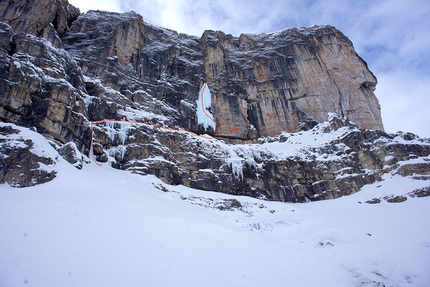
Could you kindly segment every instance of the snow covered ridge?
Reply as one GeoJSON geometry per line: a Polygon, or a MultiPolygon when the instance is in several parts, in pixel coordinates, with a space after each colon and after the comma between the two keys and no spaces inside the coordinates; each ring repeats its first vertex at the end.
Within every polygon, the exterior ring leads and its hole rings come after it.
{"type": "MultiPolygon", "coordinates": [[[[96,160],[104,166],[110,166],[143,175],[154,174],[166,183],[231,194],[246,195],[263,199],[293,202],[303,202],[336,198],[360,191],[364,186],[382,181],[386,174],[396,174],[425,182],[430,180],[430,140],[420,138],[412,134],[388,134],[379,131],[361,130],[347,120],[330,115],[330,120],[316,126],[312,130],[295,133],[285,133],[273,138],[261,138],[258,144],[228,144],[221,140],[196,137],[184,131],[164,129],[149,125],[135,125],[125,122],[121,124],[103,123],[94,127],[94,155],[96,160]]],[[[65,145],[51,142],[61,155],[78,168],[85,168],[85,162],[89,162],[87,157],[81,154],[73,143],[65,145]]],[[[51,156],[52,160],[59,157],[55,151],[51,156]]],[[[2,151],[6,156],[8,151],[2,151]]]]}
{"type": "Polygon", "coordinates": [[[317,125],[312,130],[295,133],[284,133],[274,138],[261,138],[258,144],[229,144],[221,140],[195,137],[179,130],[163,130],[155,126],[115,125],[100,125],[94,129],[94,156],[100,163],[144,175],[153,173],[167,183],[187,186],[199,189],[251,196],[271,200],[302,202],[335,198],[357,192],[364,186],[382,180],[382,176],[387,173],[396,173],[425,181],[429,179],[429,166],[430,143],[428,139],[421,139],[411,134],[388,134],[378,131],[360,130],[353,123],[330,114],[329,121],[317,125]]]}

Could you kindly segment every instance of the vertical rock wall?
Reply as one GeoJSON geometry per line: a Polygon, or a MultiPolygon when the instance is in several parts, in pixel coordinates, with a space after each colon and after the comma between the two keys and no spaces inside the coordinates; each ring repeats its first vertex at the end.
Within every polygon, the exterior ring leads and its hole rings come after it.
{"type": "Polygon", "coordinates": [[[209,83],[216,90],[214,99],[215,115],[221,126],[220,133],[233,137],[250,138],[250,124],[256,128],[258,137],[278,134],[282,131],[294,132],[300,129],[306,129],[327,118],[327,113],[336,113],[356,123],[362,128],[383,129],[379,103],[373,92],[378,81],[368,69],[365,62],[355,53],[352,43],[340,32],[331,26],[316,26],[309,28],[291,29],[271,34],[251,35],[241,35],[238,39],[219,32],[206,32],[201,39],[205,49],[205,70],[209,83]]]}
{"type": "Polygon", "coordinates": [[[212,109],[219,128],[219,136],[246,140],[264,136],[274,136],[283,131],[294,132],[301,129],[308,129],[325,120],[328,113],[336,113],[354,122],[361,128],[383,129],[379,103],[373,92],[377,81],[364,62],[356,53],[351,42],[341,32],[330,26],[315,26],[310,28],[290,29],[270,34],[231,36],[221,32],[207,31],[199,38],[152,26],[144,22],[141,16],[132,12],[121,14],[93,11],[79,17],[62,39],[66,48],[78,61],[84,72],[93,77],[103,79],[103,84],[109,86],[125,95],[131,95],[140,90],[146,91],[153,97],[167,104],[176,111],[174,124],[198,132],[204,132],[196,120],[195,103],[201,86],[207,82],[213,94],[212,109]]]}

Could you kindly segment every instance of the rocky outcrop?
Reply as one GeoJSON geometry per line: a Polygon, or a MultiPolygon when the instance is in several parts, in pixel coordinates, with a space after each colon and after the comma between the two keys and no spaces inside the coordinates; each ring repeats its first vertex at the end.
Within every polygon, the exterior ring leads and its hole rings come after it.
{"type": "MultiPolygon", "coordinates": [[[[410,134],[386,134],[383,130],[379,104],[373,93],[377,80],[354,50],[352,43],[341,32],[330,26],[290,29],[270,34],[231,36],[221,32],[207,31],[200,38],[153,26],[144,22],[141,16],[133,12],[123,14],[93,11],[78,16],[78,11],[65,0],[43,0],[39,1],[7,1],[0,4],[0,120],[33,129],[44,136],[59,153],[50,157],[51,161],[31,155],[32,141],[22,140],[15,151],[10,144],[2,144],[0,152],[4,157],[2,181],[17,186],[27,186],[53,179],[55,172],[42,173],[36,164],[53,165],[58,154],[78,168],[82,168],[91,149],[97,162],[141,174],[154,174],[170,184],[181,184],[195,188],[260,197],[272,200],[297,202],[334,198],[356,192],[364,185],[380,180],[385,173],[393,173],[421,180],[429,180],[429,141],[410,134]],[[197,114],[199,108],[212,115],[217,125],[206,127],[197,114]],[[32,159],[31,170],[21,169],[23,155],[32,159]],[[218,139],[201,137],[192,133],[217,135],[218,139]],[[209,86],[210,95],[200,93],[205,83],[209,86]],[[304,138],[311,138],[316,144],[303,144],[304,138]],[[118,122],[94,122],[113,119],[118,122]]],[[[3,127],[4,142],[14,135],[13,128],[3,127]]]]}
{"type": "Polygon", "coordinates": [[[220,141],[191,136],[187,133],[164,130],[146,125],[136,126],[120,124],[101,125],[94,129],[97,141],[94,151],[97,159],[103,162],[111,162],[115,167],[141,174],[153,174],[170,184],[181,184],[195,188],[289,202],[301,202],[325,199],[331,199],[357,192],[365,185],[380,181],[384,174],[390,173],[413,177],[418,180],[429,180],[430,157],[430,139],[421,139],[409,133],[389,134],[381,131],[361,130],[347,120],[332,115],[329,122],[319,124],[309,131],[297,133],[283,133],[277,137],[260,138],[259,144],[230,145],[220,141]]]}
{"type": "Polygon", "coordinates": [[[32,140],[30,136],[22,135],[19,130],[10,125],[0,124],[0,184],[8,183],[11,187],[26,187],[47,182],[55,178],[57,172],[55,167],[56,163],[55,157],[38,148],[32,140]]]}
{"type": "MultiPolygon", "coordinates": [[[[83,76],[80,69],[69,56],[62,51],[49,44],[46,40],[25,34],[17,34],[13,36],[14,49],[12,54],[2,53],[0,57],[0,114],[0,120],[28,127],[36,127],[38,131],[49,138],[57,140],[62,143],[75,141],[82,150],[89,144],[89,139],[85,136],[89,128],[82,124],[87,121],[85,99],[85,85],[83,81],[83,76]]],[[[10,27],[5,24],[0,24],[0,31],[10,31],[10,27]]]]}
{"type": "MultiPolygon", "coordinates": [[[[68,143],[60,146],[56,146],[54,142],[52,144],[56,149],[61,157],[62,157],[68,162],[78,169],[82,169],[85,161],[84,157],[82,155],[77,148],[75,143],[74,142],[70,142],[68,143]]],[[[90,163],[88,160],[86,163],[90,163]]]]}
{"type": "Polygon", "coordinates": [[[56,44],[60,44],[61,42],[59,35],[63,34],[69,27],[72,22],[78,17],[80,13],[79,9],[71,5],[65,0],[45,0],[41,1],[37,0],[8,0],[0,2],[0,17],[1,21],[9,25],[17,33],[23,33],[43,37],[56,44]]]}

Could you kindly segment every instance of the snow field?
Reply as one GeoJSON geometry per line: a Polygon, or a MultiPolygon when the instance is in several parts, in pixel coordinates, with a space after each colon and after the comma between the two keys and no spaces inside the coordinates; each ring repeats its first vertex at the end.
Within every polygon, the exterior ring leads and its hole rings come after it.
{"type": "MultiPolygon", "coordinates": [[[[78,170],[62,159],[43,137],[27,129],[21,129],[21,133],[10,137],[33,138],[35,152],[57,158],[56,169],[58,174],[54,181],[28,188],[12,188],[6,184],[0,185],[0,286],[248,286],[430,286],[430,244],[430,198],[408,197],[408,193],[416,189],[429,186],[429,182],[387,173],[381,182],[363,187],[360,192],[334,200],[297,204],[264,201],[257,199],[196,190],[181,186],[168,186],[153,176],[143,176],[113,169],[106,165],[85,164],[83,170],[78,170]],[[390,203],[384,200],[377,204],[369,204],[365,201],[392,195],[406,195],[407,201],[400,203],[390,203]]],[[[248,154],[246,146],[233,152],[245,162],[251,157],[257,158],[258,154],[248,154]]],[[[271,145],[280,147],[282,142],[271,145]]]]}
{"type": "Polygon", "coordinates": [[[426,286],[430,281],[428,270],[430,265],[429,198],[414,198],[398,204],[383,202],[375,205],[365,204],[364,200],[373,197],[375,188],[380,195],[391,192],[392,186],[409,191],[413,187],[423,186],[423,182],[398,177],[393,185],[387,180],[380,183],[381,187],[367,186],[362,192],[335,200],[302,204],[289,204],[194,190],[181,186],[167,186],[153,176],[140,176],[102,166],[86,165],[81,172],[60,159],[58,178],[48,183],[29,188],[18,189],[0,185],[0,255],[0,285],[11,286],[186,286],[377,286],[375,282],[383,283],[387,286],[426,286]],[[193,204],[187,198],[191,196],[201,198],[202,202],[223,199],[236,199],[242,203],[242,210],[225,211],[193,204]],[[163,185],[169,192],[164,192],[155,187],[163,185]],[[257,224],[267,228],[256,229],[257,224]]]}

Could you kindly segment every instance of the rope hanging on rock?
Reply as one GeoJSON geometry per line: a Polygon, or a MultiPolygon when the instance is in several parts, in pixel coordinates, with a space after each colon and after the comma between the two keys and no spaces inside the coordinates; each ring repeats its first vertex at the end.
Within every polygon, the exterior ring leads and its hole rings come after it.
{"type": "Polygon", "coordinates": [[[158,124],[154,124],[147,122],[141,122],[122,120],[100,120],[96,121],[91,121],[89,125],[90,131],[90,146],[89,153],[94,161],[98,166],[102,166],[96,161],[93,151],[93,144],[94,140],[93,137],[94,131],[93,129],[94,125],[102,123],[125,123],[137,125],[142,125],[151,126],[165,131],[182,132],[189,134],[194,137],[198,137],[210,140],[214,140],[215,138],[210,136],[204,135],[199,135],[190,131],[180,128],[172,128],[164,127],[158,124]]]}

